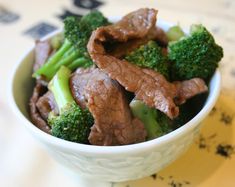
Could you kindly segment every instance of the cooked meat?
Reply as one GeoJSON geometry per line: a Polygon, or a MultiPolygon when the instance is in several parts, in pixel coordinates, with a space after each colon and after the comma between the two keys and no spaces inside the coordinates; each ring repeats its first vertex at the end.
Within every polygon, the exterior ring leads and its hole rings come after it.
{"type": "Polygon", "coordinates": [[[140,39],[133,39],[129,41],[123,43],[123,42],[115,44],[111,44],[115,47],[112,47],[111,51],[109,46],[106,48],[109,49],[109,53],[110,55],[115,57],[118,58],[122,58],[126,55],[130,53],[130,52],[144,44],[145,44],[150,40],[147,38],[142,38],[140,39]]]}
{"type": "Polygon", "coordinates": [[[129,53],[140,46],[145,44],[149,41],[152,40],[156,40],[160,45],[165,46],[167,45],[168,41],[165,33],[161,28],[157,27],[153,27],[148,33],[145,37],[136,39],[129,40],[126,42],[121,42],[114,44],[112,42],[112,48],[109,44],[108,46],[109,54],[117,58],[122,58],[129,53]],[[111,51],[110,49],[111,47],[111,51]]]}
{"type": "Polygon", "coordinates": [[[135,143],[144,141],[146,136],[146,132],[143,125],[141,121],[136,118],[133,118],[123,90],[121,86],[115,81],[111,79],[104,73],[100,69],[96,69],[92,68],[87,70],[82,69],[78,69],[73,75],[70,80],[70,86],[73,94],[77,103],[83,107],[86,106],[88,107],[94,118],[95,122],[91,129],[91,132],[89,136],[89,143],[96,145],[121,145],[135,143]]]}
{"type": "Polygon", "coordinates": [[[175,85],[167,81],[162,75],[157,72],[150,69],[143,69],[124,60],[119,59],[110,55],[105,49],[105,42],[125,42],[129,40],[138,39],[144,38],[155,26],[156,18],[157,11],[153,9],[140,9],[136,11],[131,13],[126,16],[120,21],[110,26],[101,27],[96,30],[92,34],[88,43],[88,51],[91,57],[98,67],[103,71],[109,75],[112,79],[116,80],[127,90],[136,94],[137,99],[139,99],[146,103],[148,106],[153,107],[163,112],[167,115],[172,119],[178,116],[179,110],[174,102],[174,98],[177,98],[178,91],[175,85]]]}
{"type": "Polygon", "coordinates": [[[155,27],[156,17],[156,11],[152,9],[140,9],[137,11],[129,14],[122,19],[122,20],[111,26],[102,27],[93,32],[88,44],[88,50],[93,60],[97,65],[101,69],[106,73],[113,79],[116,80],[130,92],[135,92],[137,98],[143,101],[151,107],[154,107],[167,114],[171,119],[177,116],[179,111],[173,100],[176,95],[176,91],[174,86],[168,82],[166,80],[162,75],[152,70],[148,69],[142,69],[124,60],[120,60],[114,57],[107,54],[102,44],[106,41],[126,41],[130,38],[142,38],[146,36],[151,28],[155,27]]]}
{"type": "Polygon", "coordinates": [[[183,82],[178,81],[174,82],[175,85],[177,89],[177,97],[175,99],[175,103],[179,104],[183,104],[188,99],[189,99],[194,96],[198,94],[203,93],[207,91],[208,91],[208,89],[203,79],[197,78],[193,78],[193,79],[182,81],[183,82]]]}
{"type": "Polygon", "coordinates": [[[36,103],[36,106],[39,112],[44,120],[47,120],[48,116],[51,111],[54,111],[55,114],[59,113],[58,112],[58,108],[53,95],[51,91],[48,91],[48,92],[44,94],[44,95],[40,97],[36,103]]]}
{"type": "Polygon", "coordinates": [[[137,99],[144,101],[148,106],[157,108],[158,109],[166,114],[171,118],[177,117],[179,111],[173,100],[176,96],[176,89],[174,85],[166,81],[166,79],[159,73],[153,70],[149,69],[143,69],[128,62],[124,60],[120,60],[110,56],[100,55],[97,54],[92,56],[93,60],[97,63],[98,67],[100,68],[106,73],[113,79],[118,81],[121,85],[125,87],[125,89],[136,94],[137,99]]]}
{"type": "Polygon", "coordinates": [[[37,83],[33,91],[33,95],[32,96],[30,99],[29,105],[30,109],[30,115],[33,123],[40,129],[47,133],[50,133],[50,129],[46,122],[41,116],[36,106],[36,104],[40,96],[45,93],[45,87],[43,86],[39,83],[37,83]]]}
{"type": "Polygon", "coordinates": [[[82,69],[84,68],[78,68],[71,78],[70,81],[70,86],[73,97],[74,95],[75,100],[80,107],[84,109],[86,108],[87,102],[86,98],[85,97],[85,88],[88,83],[89,79],[90,79],[91,75],[90,73],[94,71],[95,68],[94,67],[90,68],[82,69]]]}
{"type": "Polygon", "coordinates": [[[162,46],[166,47],[168,43],[168,39],[165,32],[159,27],[156,27],[155,33],[156,37],[156,39],[155,40],[162,46]]]}
{"type": "Polygon", "coordinates": [[[123,17],[122,20],[114,24],[107,26],[98,28],[97,30],[93,31],[89,42],[88,43],[88,50],[93,52],[91,53],[105,53],[105,50],[102,44],[110,42],[125,42],[129,41],[133,39],[142,39],[148,35],[152,30],[155,26],[156,21],[156,17],[157,11],[153,9],[149,9],[145,8],[146,9],[140,9],[129,14],[123,17]]]}
{"type": "Polygon", "coordinates": [[[36,41],[35,46],[35,61],[33,69],[34,72],[42,66],[46,61],[50,54],[52,50],[51,46],[48,40],[42,41],[38,41],[40,40],[36,41]]]}

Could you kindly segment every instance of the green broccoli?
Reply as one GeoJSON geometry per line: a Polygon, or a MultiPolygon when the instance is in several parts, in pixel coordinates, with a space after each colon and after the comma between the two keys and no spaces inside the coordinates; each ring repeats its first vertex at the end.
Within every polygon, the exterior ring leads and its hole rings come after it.
{"type": "Polygon", "coordinates": [[[146,131],[147,131],[147,139],[150,140],[156,138],[165,134],[171,131],[172,131],[171,125],[171,121],[166,115],[159,111],[153,108],[150,108],[141,101],[139,100],[135,100],[135,99],[131,101],[130,106],[133,116],[137,117],[139,119],[144,123],[146,131]]]}
{"type": "Polygon", "coordinates": [[[174,26],[170,27],[166,33],[168,40],[169,41],[176,41],[180,39],[181,37],[185,36],[185,34],[179,25],[174,26]]]}
{"type": "Polygon", "coordinates": [[[152,41],[150,41],[146,44],[141,46],[133,51],[125,57],[126,60],[141,67],[154,69],[155,70],[162,74],[167,78],[169,77],[169,68],[167,60],[167,57],[163,54],[162,49],[162,48],[158,46],[156,42],[152,41]]]}
{"type": "Polygon", "coordinates": [[[187,36],[181,38],[177,41],[170,42],[168,46],[168,57],[172,62],[171,71],[171,75],[173,80],[180,80],[189,79],[195,77],[199,77],[208,80],[213,74],[217,67],[219,62],[223,56],[223,48],[216,44],[214,38],[204,26],[200,25],[192,25],[190,29],[190,34],[187,36]]]}
{"type": "Polygon", "coordinates": [[[90,129],[94,122],[94,120],[91,114],[87,108],[83,110],[78,106],[74,100],[70,91],[69,84],[69,79],[71,72],[71,70],[62,65],[58,71],[50,82],[48,88],[53,93],[54,97],[59,109],[59,114],[58,116],[51,112],[48,118],[48,123],[51,127],[51,131],[52,135],[69,141],[81,143],[88,143],[88,136],[90,132],[90,129]]]}
{"type": "Polygon", "coordinates": [[[50,40],[50,44],[52,48],[52,50],[58,51],[57,50],[62,46],[64,39],[64,34],[62,33],[61,33],[57,34],[57,35],[52,37],[50,40]]]}
{"type": "Polygon", "coordinates": [[[62,65],[67,67],[73,70],[79,67],[90,67],[93,63],[88,54],[86,46],[88,42],[90,36],[93,30],[94,30],[98,27],[108,24],[108,20],[98,11],[93,11],[79,19],[75,17],[67,17],[64,21],[64,41],[60,47],[47,61],[44,65],[32,75],[36,78],[42,76],[48,81],[52,79],[55,74],[62,65]]]}
{"type": "Polygon", "coordinates": [[[101,26],[108,25],[109,23],[107,19],[107,18],[104,17],[101,12],[97,11],[93,11],[85,16],[84,16],[79,20],[75,17],[70,17],[66,18],[64,22],[65,26],[65,35],[68,39],[79,51],[81,53],[88,57],[89,57],[87,50],[87,47],[86,47],[91,34],[95,29],[101,26]]]}

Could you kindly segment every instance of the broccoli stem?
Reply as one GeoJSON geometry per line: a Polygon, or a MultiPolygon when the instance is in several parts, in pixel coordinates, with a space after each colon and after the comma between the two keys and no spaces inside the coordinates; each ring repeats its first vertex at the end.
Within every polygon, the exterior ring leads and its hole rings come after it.
{"type": "Polygon", "coordinates": [[[67,67],[70,66],[72,70],[76,69],[76,65],[84,67],[88,67],[92,65],[92,62],[87,51],[87,44],[91,34],[93,30],[101,26],[109,24],[108,20],[98,11],[93,11],[88,14],[84,16],[80,19],[75,17],[69,17],[64,20],[64,35],[60,35],[51,40],[51,44],[54,49],[59,50],[50,57],[44,65],[33,74],[33,77],[39,79],[41,78],[47,81],[51,80],[61,66],[63,65],[67,67]],[[83,57],[87,58],[87,60],[79,59],[83,57]],[[64,41],[60,37],[65,38],[64,41]]]}
{"type": "Polygon", "coordinates": [[[67,40],[65,40],[63,44],[56,53],[49,58],[46,64],[45,64],[33,74],[33,77],[37,78],[38,76],[43,75],[48,79],[50,80],[53,76],[52,74],[51,76],[51,71],[48,70],[54,69],[53,66],[62,58],[65,53],[69,51],[69,50],[72,46],[72,44],[67,40]]]}
{"type": "Polygon", "coordinates": [[[160,126],[156,120],[157,116],[157,112],[156,109],[150,108],[141,101],[139,100],[135,100],[135,99],[130,103],[130,107],[133,115],[139,119],[144,123],[145,128],[147,132],[147,139],[149,140],[153,139],[162,135],[162,130],[160,126]]]}
{"type": "Polygon", "coordinates": [[[78,55],[77,51],[72,50],[74,51],[70,52],[70,54],[67,54],[66,57],[64,57],[55,64],[54,65],[54,66],[49,69],[47,69],[47,72],[46,70],[44,75],[46,75],[46,76],[49,80],[53,78],[54,75],[62,65],[65,66],[67,66],[73,61],[80,56],[78,55]]]}
{"type": "Polygon", "coordinates": [[[58,62],[55,66],[55,71],[57,71],[62,65],[66,66],[68,65],[73,61],[79,57],[79,53],[78,55],[77,51],[73,51],[72,53],[67,56],[63,58],[59,61],[58,62]]]}
{"type": "Polygon", "coordinates": [[[69,69],[74,70],[79,67],[86,67],[92,64],[92,61],[86,58],[82,57],[80,58],[75,59],[72,63],[71,63],[67,66],[69,69]]]}
{"type": "Polygon", "coordinates": [[[67,57],[73,53],[74,51],[74,47],[69,48],[66,52],[65,50],[65,52],[62,56],[62,59],[67,57]]]}
{"type": "Polygon", "coordinates": [[[69,87],[69,80],[71,72],[72,71],[64,66],[61,66],[60,68],[53,78],[49,83],[48,87],[51,92],[53,93],[54,97],[59,109],[60,114],[67,104],[72,103],[74,100],[69,87]]]}
{"type": "MultiPolygon", "coordinates": [[[[44,75],[48,80],[51,80],[55,74],[62,65],[65,66],[70,66],[68,65],[77,59],[81,58],[82,55],[78,53],[80,52],[73,47],[69,47],[71,48],[67,48],[67,51],[63,49],[64,50],[58,51],[60,54],[60,56],[56,56],[56,58],[58,57],[57,61],[53,60],[54,56],[53,55],[52,60],[50,58],[49,60],[40,70],[39,73],[44,75]],[[61,55],[63,52],[64,54],[61,57],[61,55]]],[[[75,65],[74,64],[73,68],[76,69],[75,65]]],[[[56,52],[55,56],[57,54],[56,52]]]]}
{"type": "Polygon", "coordinates": [[[176,41],[180,39],[181,37],[185,36],[185,34],[179,25],[174,26],[170,27],[168,31],[166,33],[167,37],[169,41],[176,41]]]}
{"type": "Polygon", "coordinates": [[[63,34],[59,34],[51,38],[50,43],[53,49],[53,50],[57,50],[62,46],[63,42],[63,38],[64,38],[63,34]]]}

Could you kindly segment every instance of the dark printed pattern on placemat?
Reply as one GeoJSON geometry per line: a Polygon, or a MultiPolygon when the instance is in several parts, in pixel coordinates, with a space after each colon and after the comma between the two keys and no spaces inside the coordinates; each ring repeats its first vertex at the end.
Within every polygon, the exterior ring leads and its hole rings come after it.
{"type": "Polygon", "coordinates": [[[216,148],[216,154],[220,155],[221,156],[226,158],[230,158],[233,153],[234,155],[235,151],[235,146],[229,145],[231,144],[227,144],[221,143],[223,144],[218,144],[216,148]]]}
{"type": "MultiPolygon", "coordinates": [[[[179,180],[175,178],[175,177],[171,175],[164,177],[158,174],[154,174],[150,176],[154,181],[159,181],[163,182],[164,186],[175,187],[189,187],[191,184],[192,183],[186,180],[179,180]]],[[[135,187],[130,184],[128,184],[124,187],[135,187]]],[[[115,187],[115,183],[114,185],[111,187],[115,187]]]]}
{"type": "Polygon", "coordinates": [[[191,184],[190,182],[185,180],[183,181],[178,180],[173,177],[175,176],[169,175],[168,177],[164,177],[157,174],[153,174],[151,177],[155,180],[159,180],[164,181],[166,182],[168,186],[173,187],[183,187],[191,184]]]}
{"type": "Polygon", "coordinates": [[[204,150],[208,151],[206,152],[211,152],[216,154],[217,155],[221,156],[225,158],[231,158],[232,155],[235,154],[235,146],[227,143],[222,142],[218,142],[216,139],[217,134],[213,134],[209,136],[206,136],[202,134],[200,134],[200,136],[196,143],[197,144],[199,149],[204,150]]]}
{"type": "Polygon", "coordinates": [[[234,116],[225,112],[221,112],[221,116],[220,120],[223,124],[227,125],[231,125],[233,120],[233,118],[234,116]]]}
{"type": "Polygon", "coordinates": [[[53,25],[46,22],[42,22],[40,23],[39,23],[30,28],[23,32],[24,35],[27,35],[35,39],[39,39],[56,30],[57,28],[57,27],[53,25]]]}
{"type": "Polygon", "coordinates": [[[0,5],[0,23],[7,24],[12,23],[17,21],[20,17],[19,15],[11,11],[0,5]]]}
{"type": "Polygon", "coordinates": [[[232,69],[230,73],[234,78],[235,76],[235,69],[232,69]]]}
{"type": "Polygon", "coordinates": [[[88,9],[95,9],[104,4],[102,3],[104,2],[102,2],[95,0],[73,0],[73,3],[76,7],[88,9]]]}
{"type": "Polygon", "coordinates": [[[79,17],[83,16],[83,15],[87,10],[91,10],[96,9],[100,6],[104,4],[105,3],[95,0],[73,0],[73,4],[74,8],[73,10],[65,8],[63,10],[62,14],[56,16],[60,19],[63,20],[68,16],[74,16],[79,17]],[[80,11],[83,10],[85,11],[80,11]]]}
{"type": "MultiPolygon", "coordinates": [[[[210,118],[215,120],[217,125],[221,126],[219,131],[218,128],[214,128],[210,134],[203,132],[205,133],[202,132],[199,137],[195,142],[197,146],[200,150],[204,150],[208,152],[213,153],[224,158],[231,158],[235,153],[235,145],[233,145],[233,143],[228,142],[227,137],[224,133],[229,131],[228,127],[229,128],[231,128],[233,123],[234,116],[234,112],[228,108],[227,109],[225,103],[221,104],[220,102],[220,106],[218,103],[212,110],[209,115],[208,119],[210,118]]],[[[211,123],[213,125],[215,125],[215,123],[211,123]]],[[[206,123],[210,124],[210,122],[206,123]]]]}
{"type": "Polygon", "coordinates": [[[82,17],[82,14],[75,13],[70,11],[71,10],[64,9],[62,14],[56,16],[60,19],[63,20],[67,17],[70,16],[82,17]]]}

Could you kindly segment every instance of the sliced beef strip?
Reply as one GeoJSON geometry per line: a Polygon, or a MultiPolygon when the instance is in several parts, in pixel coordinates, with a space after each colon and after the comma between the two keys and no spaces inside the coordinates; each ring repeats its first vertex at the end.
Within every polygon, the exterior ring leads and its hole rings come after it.
{"type": "Polygon", "coordinates": [[[45,120],[43,119],[38,110],[36,104],[40,96],[44,93],[45,93],[45,87],[39,83],[38,82],[34,88],[32,96],[30,99],[29,105],[30,111],[31,121],[32,119],[33,124],[43,131],[47,133],[50,133],[50,129],[45,120]]]}
{"type": "Polygon", "coordinates": [[[145,37],[154,26],[155,28],[156,17],[157,11],[153,9],[140,9],[136,11],[127,15],[120,21],[113,25],[99,28],[93,32],[91,37],[88,43],[88,51],[93,60],[97,65],[101,69],[106,73],[113,79],[116,80],[129,91],[135,93],[137,98],[145,102],[149,107],[154,107],[167,114],[171,119],[177,116],[179,111],[178,107],[174,103],[173,99],[176,95],[175,87],[166,81],[164,77],[160,74],[152,70],[148,69],[142,69],[124,60],[120,60],[106,53],[106,52],[102,44],[106,41],[119,41],[124,42],[129,40],[127,39],[141,38],[145,37]]]}
{"type": "Polygon", "coordinates": [[[137,99],[141,100],[150,107],[154,107],[159,110],[163,112],[171,118],[177,117],[179,110],[175,104],[173,98],[177,97],[176,96],[176,89],[174,85],[166,81],[163,75],[153,70],[149,69],[144,69],[134,65],[124,60],[120,60],[115,58],[111,56],[100,55],[96,54],[97,55],[92,56],[93,60],[95,61],[99,68],[109,75],[112,79],[116,80],[129,91],[135,93],[137,99]]]}
{"type": "MultiPolygon", "coordinates": [[[[38,69],[44,65],[49,57],[53,52],[52,48],[50,44],[50,41],[48,40],[43,41],[37,40],[35,43],[35,60],[33,68],[33,72],[37,71],[38,69]]],[[[41,76],[36,79],[37,83],[41,84],[46,87],[48,84],[48,82],[44,76],[41,76]]]]}
{"type": "Polygon", "coordinates": [[[148,38],[145,38],[141,39],[133,39],[129,41],[123,43],[123,42],[115,44],[110,44],[116,46],[110,51],[109,52],[110,55],[115,57],[118,58],[123,58],[128,54],[135,49],[136,49],[142,45],[146,44],[149,40],[148,38]]]}
{"type": "Polygon", "coordinates": [[[133,118],[124,93],[124,89],[115,81],[111,79],[104,73],[100,70],[94,68],[86,70],[79,68],[73,75],[70,80],[70,86],[73,94],[75,98],[76,102],[84,107],[84,105],[88,107],[94,118],[95,122],[91,129],[91,132],[89,136],[89,143],[96,145],[104,145],[108,146],[113,145],[122,145],[135,143],[144,141],[146,137],[146,132],[143,124],[138,118],[133,118]]]}
{"type": "Polygon", "coordinates": [[[55,100],[53,95],[51,91],[47,91],[44,95],[40,97],[36,103],[36,106],[43,119],[46,121],[50,112],[52,111],[56,114],[60,113],[58,112],[58,108],[55,100]]]}
{"type": "Polygon", "coordinates": [[[85,97],[85,88],[88,83],[89,80],[91,76],[91,72],[93,72],[95,68],[96,67],[92,67],[90,68],[85,68],[87,69],[79,68],[78,68],[74,74],[72,76],[70,80],[70,86],[72,94],[74,97],[76,102],[81,108],[85,109],[87,104],[87,100],[85,97]]]}
{"type": "Polygon", "coordinates": [[[132,40],[145,38],[155,27],[157,11],[153,9],[149,9],[145,8],[146,9],[140,9],[129,14],[123,17],[122,20],[114,24],[107,26],[98,28],[97,30],[93,31],[89,42],[88,43],[88,50],[93,52],[91,53],[102,53],[104,54],[106,52],[104,47],[103,44],[109,42],[126,42],[132,40]]]}
{"type": "Polygon", "coordinates": [[[203,93],[207,91],[208,91],[208,89],[205,83],[202,79],[198,78],[194,78],[192,79],[179,82],[181,81],[179,81],[173,82],[177,89],[177,97],[175,99],[175,103],[180,104],[181,104],[185,103],[187,99],[189,99],[198,94],[203,93]]]}
{"type": "MultiPolygon", "coordinates": [[[[179,110],[174,101],[174,98],[177,98],[180,92],[175,85],[169,82],[159,73],[150,69],[143,69],[124,60],[121,60],[108,54],[104,47],[105,42],[125,42],[129,40],[141,38],[145,37],[154,26],[155,28],[156,17],[157,11],[153,9],[140,9],[136,11],[131,13],[126,16],[120,21],[110,26],[101,27],[94,31],[93,32],[88,43],[88,51],[92,59],[96,64],[99,68],[109,75],[112,79],[116,80],[127,90],[136,94],[137,99],[141,100],[149,106],[154,107],[159,110],[163,112],[172,119],[178,116],[179,110]]],[[[199,92],[194,92],[195,95],[199,92]]]]}
{"type": "Polygon", "coordinates": [[[37,70],[45,63],[49,56],[52,51],[52,48],[49,41],[47,40],[43,41],[37,40],[35,44],[35,62],[33,68],[34,73],[37,70]]]}
{"type": "Polygon", "coordinates": [[[164,30],[159,27],[156,27],[156,28],[155,32],[154,30],[156,38],[155,39],[161,46],[166,47],[167,47],[168,43],[168,39],[166,33],[163,31],[164,30]]]}
{"type": "MultiPolygon", "coordinates": [[[[46,85],[47,87],[47,82],[43,80],[43,77],[40,77],[40,78],[36,80],[36,85],[34,88],[32,96],[31,96],[29,104],[30,108],[30,115],[33,123],[40,129],[47,133],[50,133],[50,129],[46,122],[47,117],[48,115],[49,109],[53,106],[51,101],[52,99],[51,95],[47,94],[43,95],[47,90],[46,85]],[[50,97],[51,99],[47,98],[50,97]]],[[[40,68],[45,63],[52,51],[52,48],[50,44],[49,40],[42,41],[38,40],[37,40],[35,44],[35,60],[33,68],[33,72],[34,72],[40,68]]]]}
{"type": "Polygon", "coordinates": [[[110,55],[115,57],[118,58],[122,58],[128,54],[135,49],[145,44],[151,40],[155,40],[162,46],[166,46],[168,42],[165,32],[160,28],[158,27],[153,27],[148,33],[145,37],[136,39],[129,40],[126,42],[122,42],[115,44],[111,44],[113,49],[108,49],[110,55]]]}

